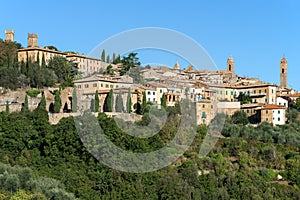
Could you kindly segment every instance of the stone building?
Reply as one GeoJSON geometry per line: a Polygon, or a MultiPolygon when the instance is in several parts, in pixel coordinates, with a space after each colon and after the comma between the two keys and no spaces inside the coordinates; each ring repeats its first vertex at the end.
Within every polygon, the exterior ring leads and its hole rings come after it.
{"type": "Polygon", "coordinates": [[[287,88],[288,86],[288,77],[287,60],[284,56],[280,61],[280,87],[287,88]]]}
{"type": "Polygon", "coordinates": [[[14,30],[5,30],[6,37],[5,41],[15,42],[14,41],[14,30]]]}

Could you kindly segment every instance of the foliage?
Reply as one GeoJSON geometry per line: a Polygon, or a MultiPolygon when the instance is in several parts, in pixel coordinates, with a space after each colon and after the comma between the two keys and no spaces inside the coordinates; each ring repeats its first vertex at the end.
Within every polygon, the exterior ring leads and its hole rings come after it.
{"type": "Polygon", "coordinates": [[[140,65],[139,58],[137,57],[137,53],[132,53],[134,52],[131,53],[130,52],[128,56],[124,56],[121,60],[122,65],[122,69],[120,70],[120,74],[121,76],[125,74],[131,69],[136,67],[140,65]]]}
{"type": "Polygon", "coordinates": [[[32,89],[28,90],[26,92],[27,95],[33,98],[36,98],[39,93],[40,95],[41,91],[40,90],[32,89]]]}
{"type": "Polygon", "coordinates": [[[120,92],[119,92],[116,98],[116,102],[115,107],[116,112],[123,112],[124,108],[123,101],[122,93],[120,92]]]}
{"type": "Polygon", "coordinates": [[[26,94],[24,103],[22,107],[22,111],[25,112],[29,110],[28,100],[28,96],[26,94]]]}
{"type": "Polygon", "coordinates": [[[72,112],[77,112],[78,108],[78,104],[77,93],[77,89],[75,85],[74,85],[73,89],[72,98],[72,112]]]}
{"type": "Polygon", "coordinates": [[[114,101],[114,97],[113,90],[111,89],[104,102],[104,111],[107,112],[112,112],[113,110],[114,101]]]}
{"type": "Polygon", "coordinates": [[[106,55],[105,54],[105,50],[103,48],[101,55],[101,61],[105,62],[106,55]]]}
{"type": "Polygon", "coordinates": [[[99,112],[99,97],[98,90],[96,90],[95,95],[95,103],[94,101],[95,107],[94,105],[95,108],[95,110],[94,108],[95,112],[99,112]]]}
{"type": "Polygon", "coordinates": [[[132,109],[131,111],[132,107],[132,103],[131,94],[130,88],[128,88],[127,97],[126,105],[126,109],[127,113],[131,113],[132,109]]]}
{"type": "Polygon", "coordinates": [[[62,106],[62,104],[60,96],[60,92],[59,90],[55,90],[54,105],[54,113],[59,113],[62,106]]]}
{"type": "Polygon", "coordinates": [[[42,95],[40,103],[38,105],[37,109],[47,110],[46,109],[46,98],[44,93],[42,93],[42,95]]]}
{"type": "Polygon", "coordinates": [[[245,104],[253,102],[252,101],[251,97],[246,93],[241,92],[237,98],[240,103],[241,101],[241,104],[245,104]]]}
{"type": "MultiPolygon", "coordinates": [[[[210,153],[204,157],[198,157],[199,149],[210,129],[204,125],[199,126],[194,140],[187,152],[171,165],[157,171],[140,174],[127,173],[111,169],[94,158],[83,144],[81,139],[82,135],[91,131],[100,131],[98,127],[89,126],[91,120],[84,119],[87,126],[83,127],[83,133],[78,134],[73,117],[64,118],[56,125],[49,124],[47,111],[43,110],[36,110],[32,112],[6,113],[0,113],[0,197],[4,199],[27,199],[134,199],[300,199],[300,172],[300,159],[299,148],[300,122],[296,121],[286,125],[276,127],[268,123],[262,123],[256,127],[240,124],[233,124],[230,117],[225,119],[224,129],[230,137],[220,138],[210,153]],[[283,177],[283,181],[277,180],[278,173],[283,177]]],[[[160,149],[173,140],[181,124],[180,107],[175,109],[167,108],[169,113],[163,126],[154,136],[147,138],[133,137],[118,127],[116,121],[101,112],[94,121],[102,127],[106,137],[119,147],[130,152],[139,153],[151,152],[160,149]]],[[[152,119],[147,112],[141,122],[136,123],[141,131],[152,119]]],[[[220,123],[223,116],[218,116],[213,123],[220,123]]],[[[93,140],[94,144],[99,145],[101,141],[93,140]]]]}
{"type": "Polygon", "coordinates": [[[245,125],[249,123],[248,118],[245,112],[241,111],[237,111],[233,114],[232,118],[232,122],[235,124],[240,124],[245,125]]]}
{"type": "Polygon", "coordinates": [[[163,94],[161,98],[161,105],[165,110],[167,107],[167,99],[165,94],[163,94]]]}
{"type": "Polygon", "coordinates": [[[298,98],[297,98],[295,103],[293,105],[294,108],[298,110],[300,110],[300,97],[298,98]]]}

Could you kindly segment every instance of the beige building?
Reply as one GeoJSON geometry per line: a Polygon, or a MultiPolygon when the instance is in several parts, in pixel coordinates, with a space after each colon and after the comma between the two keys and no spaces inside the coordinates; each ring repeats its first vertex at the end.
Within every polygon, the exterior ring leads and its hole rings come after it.
{"type": "Polygon", "coordinates": [[[203,99],[197,102],[196,103],[196,108],[197,122],[198,126],[200,124],[204,124],[209,125],[209,124],[214,117],[215,117],[216,113],[216,102],[209,100],[208,100],[203,99]]]}
{"type": "Polygon", "coordinates": [[[241,108],[240,102],[218,102],[217,105],[217,112],[219,113],[223,113],[229,116],[232,116],[235,112],[240,110],[241,108]]]}
{"type": "MultiPolygon", "coordinates": [[[[77,54],[70,53],[66,53],[50,49],[46,47],[47,48],[39,47],[38,44],[38,35],[33,33],[32,34],[28,33],[28,46],[27,48],[19,49],[18,52],[18,61],[21,62],[27,62],[27,60],[31,60],[33,62],[38,62],[38,59],[41,66],[42,62],[42,59],[44,56],[46,65],[48,65],[49,61],[55,56],[61,56],[77,64],[79,72],[83,73],[84,76],[86,76],[102,70],[105,70],[109,64],[109,63],[102,62],[100,59],[94,58],[88,56],[77,54]]],[[[13,40],[14,32],[12,31],[6,31],[6,36],[7,40],[13,40]]],[[[118,67],[116,66],[112,64],[113,68],[114,68],[118,67]]]]}
{"type": "Polygon", "coordinates": [[[5,30],[6,39],[4,40],[7,41],[14,42],[14,30],[5,30]]]}

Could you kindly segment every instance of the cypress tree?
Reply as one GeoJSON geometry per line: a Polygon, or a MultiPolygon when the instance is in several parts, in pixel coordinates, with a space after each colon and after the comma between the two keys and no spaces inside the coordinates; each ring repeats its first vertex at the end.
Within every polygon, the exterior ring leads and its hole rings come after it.
{"type": "Polygon", "coordinates": [[[144,114],[146,109],[147,103],[146,97],[146,93],[144,90],[143,95],[141,109],[142,114],[144,114]]]}
{"type": "Polygon", "coordinates": [[[113,90],[111,89],[105,100],[105,104],[104,108],[106,109],[103,109],[107,112],[112,112],[113,110],[114,101],[113,98],[114,98],[113,95],[113,90]]]}
{"type": "Polygon", "coordinates": [[[6,113],[9,113],[9,103],[10,102],[6,101],[6,113]]]}
{"type": "Polygon", "coordinates": [[[27,74],[26,65],[22,59],[21,64],[21,74],[22,74],[26,75],[27,74]]]}
{"type": "Polygon", "coordinates": [[[62,105],[61,102],[60,93],[57,89],[55,92],[54,103],[54,113],[59,113],[62,105]]]}
{"type": "Polygon", "coordinates": [[[166,102],[167,104],[166,99],[167,101],[166,96],[164,93],[161,98],[161,106],[166,109],[167,105],[166,102]]]}
{"type": "Polygon", "coordinates": [[[23,112],[25,112],[29,110],[28,99],[28,98],[27,94],[26,94],[24,103],[22,109],[23,112]]]}
{"type": "Polygon", "coordinates": [[[45,56],[43,52],[42,57],[42,68],[45,68],[46,67],[45,56]]]}
{"type": "Polygon", "coordinates": [[[110,57],[111,56],[107,55],[106,60],[107,63],[110,63],[110,57]]]}
{"type": "Polygon", "coordinates": [[[132,103],[131,95],[130,88],[128,88],[127,102],[125,103],[127,104],[126,107],[128,109],[126,109],[128,113],[131,113],[132,103]]]}
{"type": "Polygon", "coordinates": [[[94,109],[95,112],[99,112],[99,97],[98,90],[96,90],[95,94],[94,109]]]}
{"type": "Polygon", "coordinates": [[[77,112],[78,107],[77,102],[77,94],[76,87],[75,85],[73,89],[72,100],[72,110],[73,112],[77,112]]]}
{"type": "Polygon", "coordinates": [[[116,98],[116,103],[115,108],[116,112],[122,112],[123,110],[123,100],[121,92],[120,91],[116,98]]]}
{"type": "Polygon", "coordinates": [[[105,50],[103,49],[101,56],[101,60],[104,62],[105,62],[105,58],[106,58],[105,54],[105,50]]]}
{"type": "Polygon", "coordinates": [[[41,100],[38,106],[38,109],[41,109],[46,110],[46,99],[44,94],[43,92],[41,100]]]}

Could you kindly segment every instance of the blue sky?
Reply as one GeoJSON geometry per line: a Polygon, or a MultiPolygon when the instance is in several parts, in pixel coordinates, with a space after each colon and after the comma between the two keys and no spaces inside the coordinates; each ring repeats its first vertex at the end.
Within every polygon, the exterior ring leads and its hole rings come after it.
{"type": "MultiPolygon", "coordinates": [[[[175,30],[192,38],[205,48],[216,64],[219,69],[225,69],[227,57],[232,55],[235,61],[236,74],[251,77],[256,77],[271,83],[279,83],[279,62],[284,54],[288,61],[289,85],[300,91],[300,55],[300,28],[299,24],[300,18],[300,1],[277,1],[260,1],[256,0],[248,1],[231,0],[227,1],[187,1],[158,1],[154,0],[148,1],[137,1],[132,0],[124,1],[58,1],[53,1],[5,1],[1,3],[0,22],[0,37],[5,38],[4,29],[15,29],[15,40],[27,46],[27,32],[39,34],[39,46],[54,45],[62,51],[71,50],[87,54],[96,46],[111,36],[130,29],[145,27],[161,27],[175,30]]],[[[173,66],[178,56],[174,55],[166,55],[156,52],[145,51],[140,53],[142,63],[158,63],[173,66]]],[[[180,64],[183,68],[185,63],[180,64]]]]}

